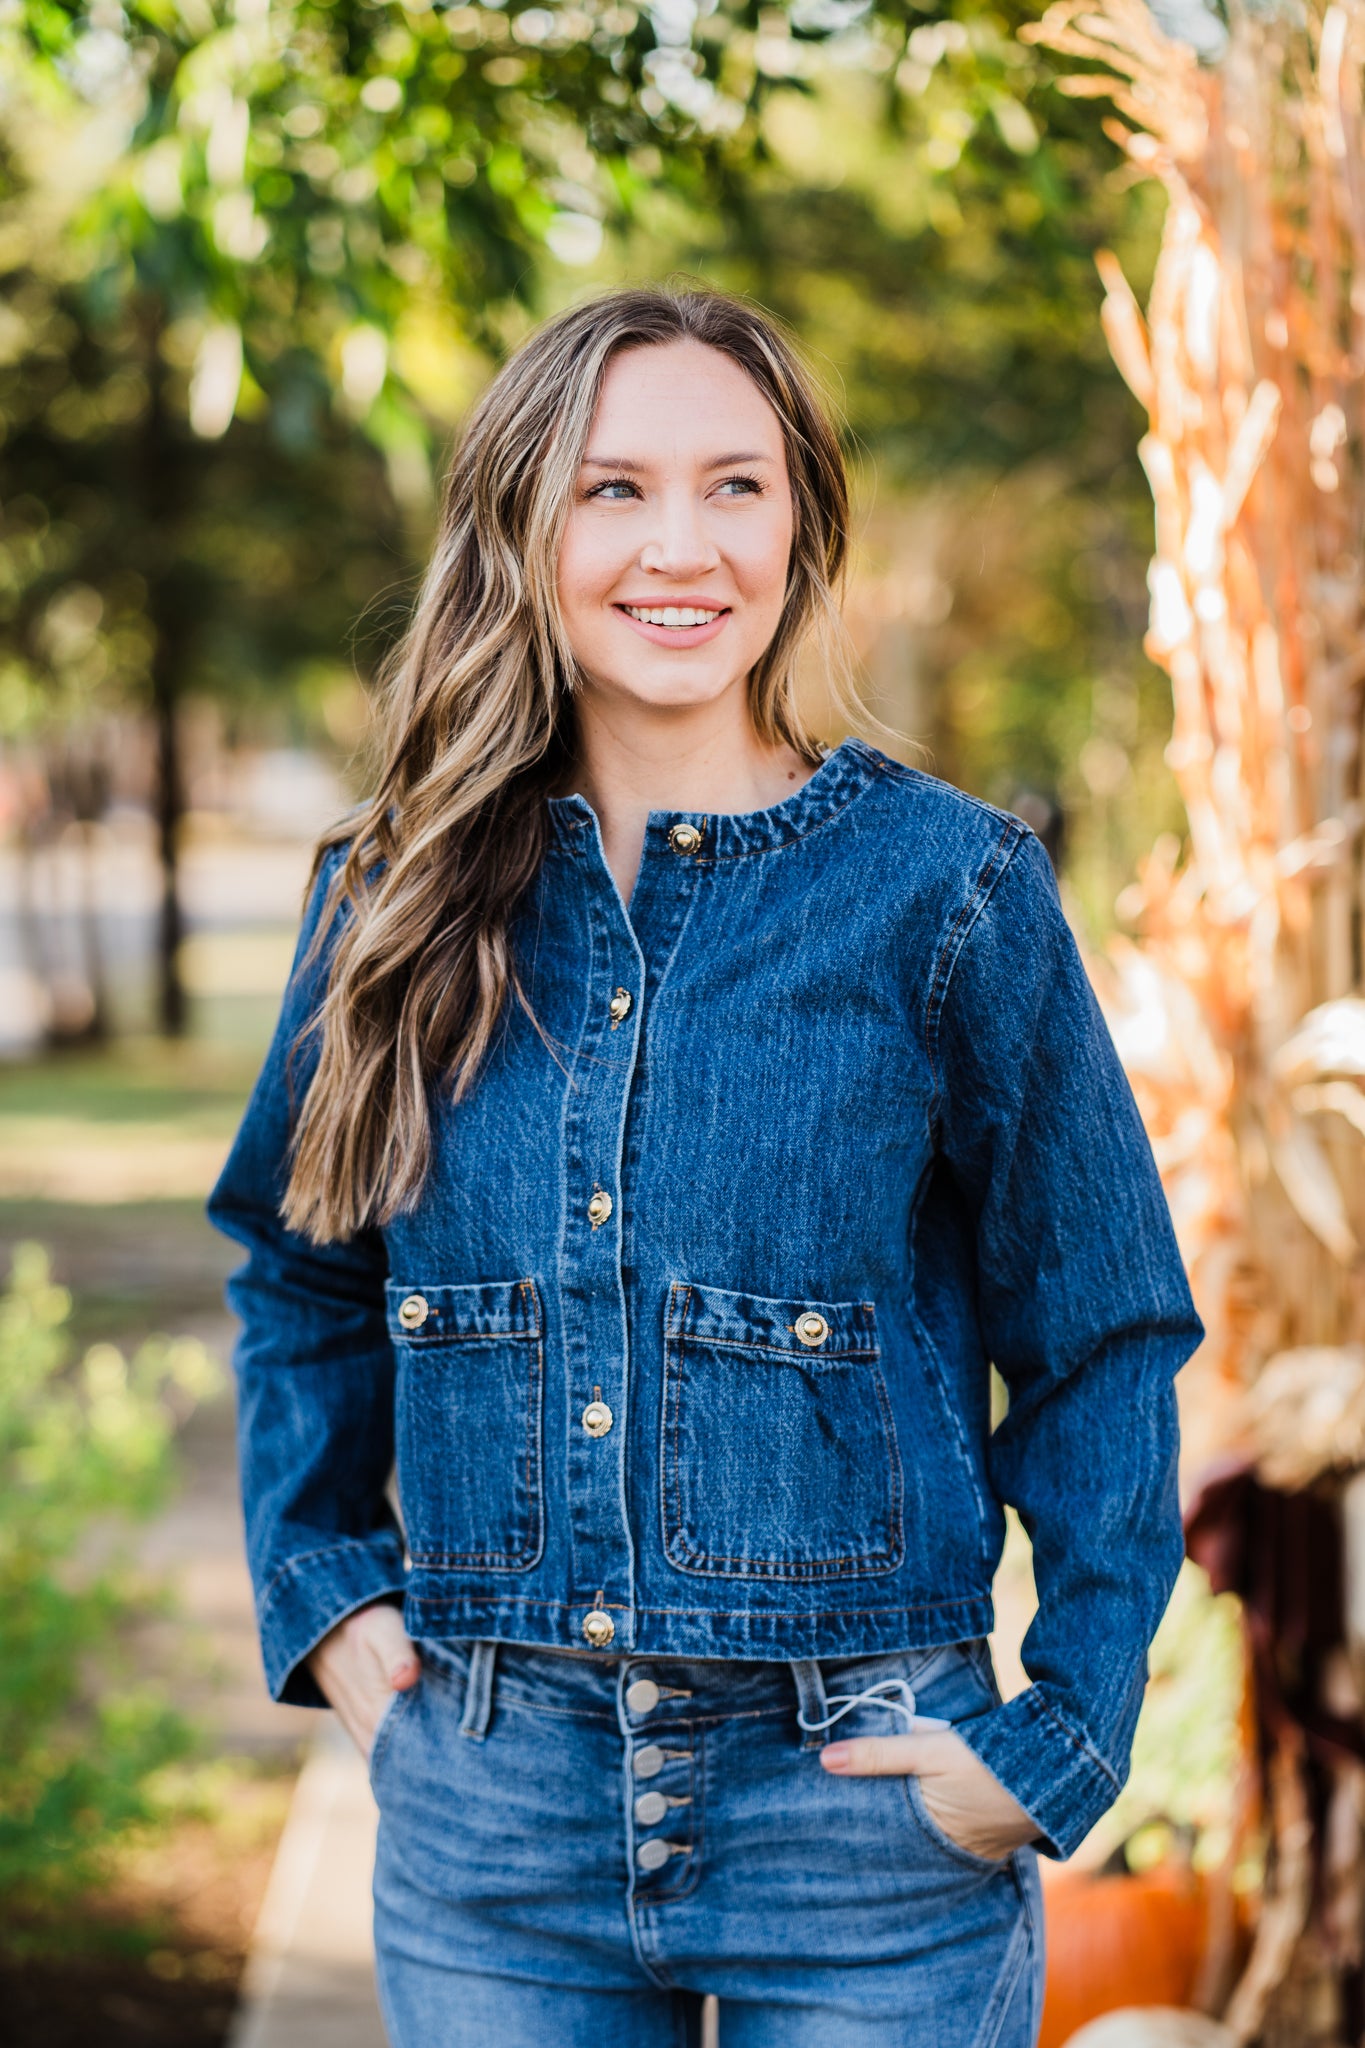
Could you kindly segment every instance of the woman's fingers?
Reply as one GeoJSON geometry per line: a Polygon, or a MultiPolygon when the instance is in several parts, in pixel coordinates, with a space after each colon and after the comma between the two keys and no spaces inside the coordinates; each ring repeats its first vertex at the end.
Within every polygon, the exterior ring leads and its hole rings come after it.
{"type": "Polygon", "coordinates": [[[908,1734],[882,1737],[859,1737],[827,1744],[820,1752],[820,1760],[825,1770],[842,1775],[857,1776],[918,1774],[933,1767],[932,1752],[926,1757],[926,1747],[934,1741],[933,1736],[908,1734]]]}
{"type": "Polygon", "coordinates": [[[830,1743],[821,1751],[821,1760],[826,1769],[844,1775],[934,1775],[966,1768],[990,1776],[965,1743],[948,1729],[879,1737],[858,1737],[830,1743]]]}
{"type": "Polygon", "coordinates": [[[399,1609],[389,1603],[382,1603],[361,1611],[357,1618],[365,1644],[387,1687],[392,1690],[406,1690],[416,1683],[421,1669],[419,1656],[404,1627],[399,1609]]]}

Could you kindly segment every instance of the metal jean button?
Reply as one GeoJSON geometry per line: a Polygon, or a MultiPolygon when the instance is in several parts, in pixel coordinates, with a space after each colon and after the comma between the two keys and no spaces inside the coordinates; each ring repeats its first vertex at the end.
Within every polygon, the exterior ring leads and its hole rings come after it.
{"type": "Polygon", "coordinates": [[[595,1229],[608,1220],[614,1210],[611,1196],[604,1191],[598,1190],[592,1196],[587,1205],[587,1215],[591,1225],[595,1229]]]}
{"type": "Polygon", "coordinates": [[[636,1821],[643,1826],[655,1826],[664,1819],[668,1810],[668,1801],[662,1793],[654,1791],[639,1795],[634,1804],[634,1813],[636,1821]]]}
{"type": "Polygon", "coordinates": [[[658,1705],[661,1690],[655,1682],[647,1678],[640,1678],[632,1682],[625,1690],[625,1704],[632,1713],[643,1715],[650,1713],[658,1705]]]}
{"type": "Polygon", "coordinates": [[[430,1313],[429,1305],[425,1297],[418,1293],[412,1293],[401,1302],[397,1312],[400,1325],[406,1330],[415,1330],[424,1324],[430,1313]]]}
{"type": "Polygon", "coordinates": [[[664,1768],[665,1758],[662,1748],[654,1744],[643,1746],[635,1752],[632,1761],[632,1774],[636,1779],[647,1780],[657,1776],[664,1768]]]}
{"type": "Polygon", "coordinates": [[[643,1843],[637,1853],[637,1864],[643,1871],[650,1872],[658,1870],[669,1860],[674,1851],[673,1845],[663,1839],[655,1837],[643,1843]]]}
{"type": "Polygon", "coordinates": [[[582,1626],[582,1633],[593,1648],[603,1648],[610,1644],[615,1634],[614,1624],[610,1616],[601,1610],[592,1610],[585,1616],[582,1626]]]}

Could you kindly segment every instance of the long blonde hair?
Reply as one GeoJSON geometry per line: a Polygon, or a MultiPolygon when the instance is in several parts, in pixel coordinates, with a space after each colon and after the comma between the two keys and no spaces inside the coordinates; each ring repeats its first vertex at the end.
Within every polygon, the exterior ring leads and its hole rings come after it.
{"type": "Polygon", "coordinates": [[[772,321],[747,303],[709,290],[624,289],[579,305],[546,323],[495,376],[466,424],[447,475],[436,544],[407,633],[384,667],[383,769],[371,800],[322,839],[318,866],[331,847],[346,844],[317,931],[319,948],[346,904],[323,1000],[304,1036],[320,1038],[317,1063],[297,1117],[283,1219],[317,1243],[345,1239],[414,1205],[426,1174],[431,1142],[428,1087],[439,1081],[459,1100],[472,1086],[510,996],[526,1005],[508,934],[543,856],[548,826],[545,799],[571,763],[577,670],[556,604],[559,547],[608,362],[623,350],[694,340],[723,352],[751,375],[781,421],[795,517],[785,605],[776,633],[749,677],[750,711],[759,736],[815,762],[819,750],[798,709],[794,677],[799,646],[813,626],[834,621],[848,538],[848,490],[838,436],[794,348],[772,321]]]}

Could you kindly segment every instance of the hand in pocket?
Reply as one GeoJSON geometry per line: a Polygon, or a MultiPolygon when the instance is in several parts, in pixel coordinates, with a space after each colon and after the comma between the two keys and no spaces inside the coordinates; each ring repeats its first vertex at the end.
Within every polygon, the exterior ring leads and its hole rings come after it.
{"type": "Polygon", "coordinates": [[[378,1724],[394,1692],[410,1690],[422,1673],[417,1649],[406,1633],[398,1608],[385,1601],[354,1611],[324,1637],[307,1660],[313,1676],[364,1759],[368,1760],[378,1724]]]}
{"type": "Polygon", "coordinates": [[[917,1775],[925,1806],[936,1825],[959,1847],[978,1857],[999,1861],[1037,1836],[1035,1823],[961,1737],[949,1730],[880,1737],[859,1737],[827,1744],[819,1756],[824,1769],[841,1776],[917,1775]]]}

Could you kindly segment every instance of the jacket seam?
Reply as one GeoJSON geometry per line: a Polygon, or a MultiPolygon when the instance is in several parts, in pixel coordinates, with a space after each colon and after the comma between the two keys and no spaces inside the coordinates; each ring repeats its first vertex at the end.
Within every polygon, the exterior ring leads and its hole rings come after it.
{"type": "Polygon", "coordinates": [[[953,973],[980,914],[1023,843],[1026,829],[1019,820],[1008,819],[975,881],[972,892],[961,905],[940,949],[925,1007],[924,1022],[925,1051],[932,1083],[932,1094],[926,1113],[931,1140],[937,1128],[941,1101],[944,1092],[938,1045],[938,1029],[953,973]]]}
{"type": "MultiPolygon", "coordinates": [[[[605,1598],[603,1610],[652,1617],[680,1616],[739,1623],[799,1622],[815,1619],[881,1619],[944,1612],[979,1607],[991,1601],[988,1587],[978,1592],[940,1601],[854,1608],[843,1605],[830,1609],[755,1610],[743,1608],[633,1606],[629,1602],[605,1598]]],[[[536,1599],[497,1590],[486,1594],[471,1591],[439,1596],[413,1589],[409,1581],[408,1594],[417,1608],[440,1608],[461,1606],[537,1608],[568,1615],[582,1611],[586,1603],[536,1599]]],[[[557,1647],[530,1643],[522,1647],[557,1647]]],[[[871,1650],[868,1655],[892,1653],[871,1650]]]]}
{"type": "Polygon", "coordinates": [[[1117,1793],[1122,1790],[1122,1782],[1115,1771],[1087,1739],[1072,1728],[1068,1721],[1045,1699],[1038,1697],[1036,1689],[1031,1689],[1029,1694],[1030,1702],[1060,1730],[1071,1746],[1086,1761],[1101,1772],[1117,1793]]]}

